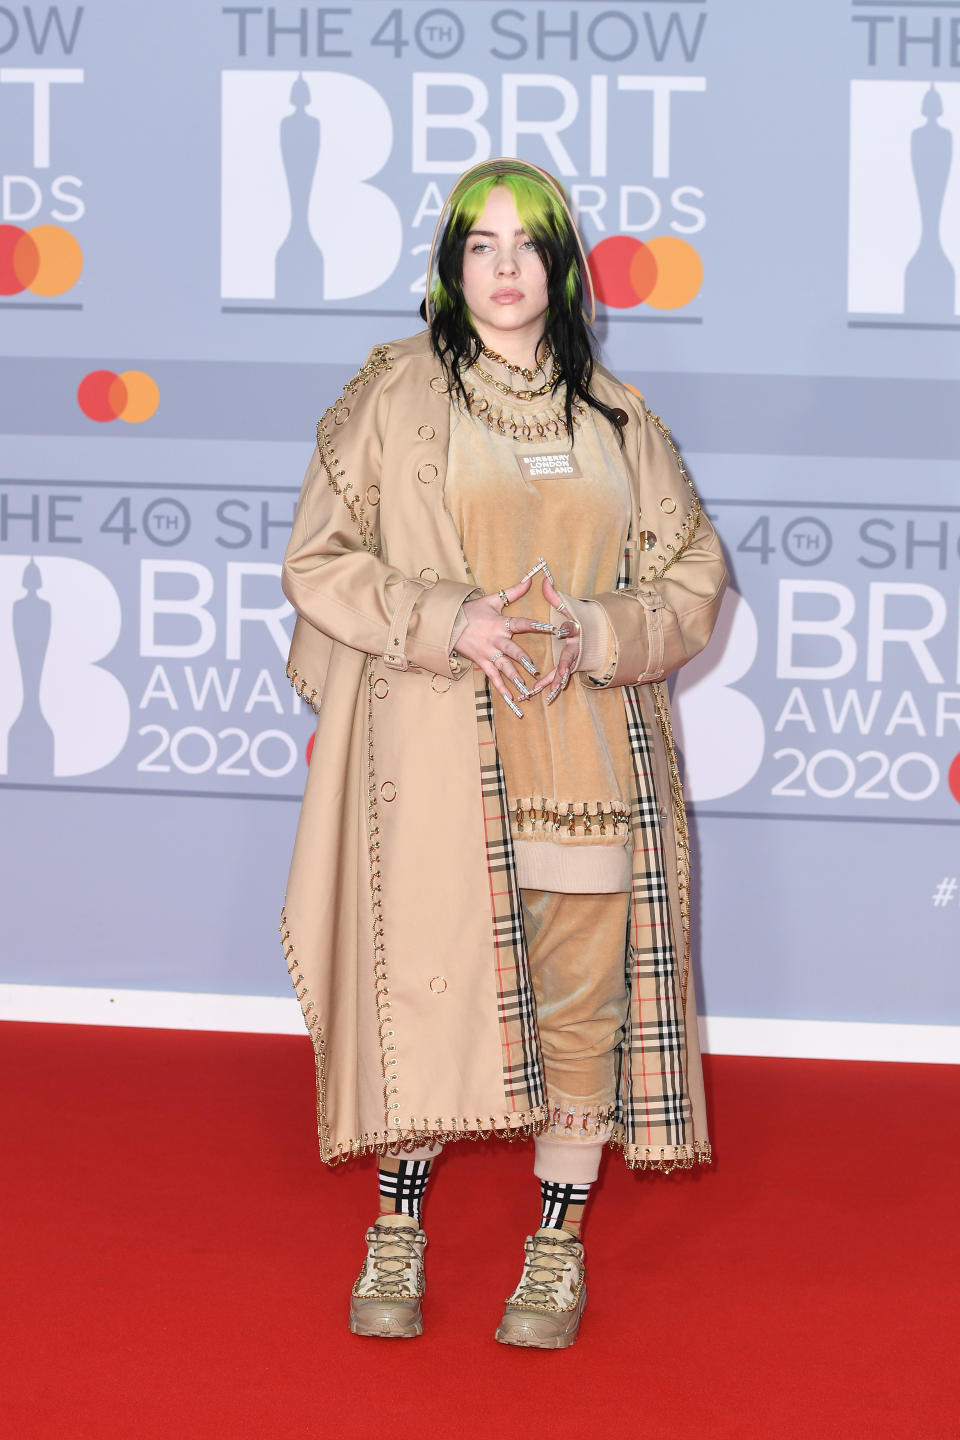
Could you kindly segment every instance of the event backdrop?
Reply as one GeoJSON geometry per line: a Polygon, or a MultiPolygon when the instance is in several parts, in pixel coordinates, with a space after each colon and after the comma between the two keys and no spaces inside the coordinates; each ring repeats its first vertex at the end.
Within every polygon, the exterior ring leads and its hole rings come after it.
{"type": "Polygon", "coordinates": [[[4,839],[1,980],[13,984],[286,996],[288,980],[275,934],[313,718],[283,679],[291,615],[278,586],[279,563],[318,416],[376,343],[415,331],[431,228],[456,173],[491,154],[518,154],[560,175],[578,211],[602,300],[596,329],[604,358],[671,426],[727,547],[733,579],[718,639],[674,687],[696,845],[699,978],[710,1015],[960,1024],[960,389],[960,5],[954,0],[808,0],[803,6],[743,0],[621,0],[617,3],[222,4],[207,0],[0,4],[0,751],[4,839]]]}

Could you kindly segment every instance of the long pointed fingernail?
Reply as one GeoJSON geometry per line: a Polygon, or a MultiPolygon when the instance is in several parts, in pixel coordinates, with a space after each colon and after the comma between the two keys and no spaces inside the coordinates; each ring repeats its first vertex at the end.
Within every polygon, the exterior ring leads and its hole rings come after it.
{"type": "Polygon", "coordinates": [[[551,704],[566,687],[569,680],[570,671],[562,673],[558,682],[548,697],[547,703],[551,704]]]}
{"type": "Polygon", "coordinates": [[[535,677],[539,675],[538,669],[528,657],[522,655],[521,662],[528,673],[535,677]]]}
{"type": "Polygon", "coordinates": [[[545,562],[541,556],[535,565],[524,575],[523,580],[531,579],[537,572],[545,567],[545,562]]]}
{"type": "Polygon", "coordinates": [[[530,621],[532,628],[537,631],[555,633],[555,628],[550,622],[534,621],[530,621]]]}
{"type": "Polygon", "coordinates": [[[531,692],[518,676],[512,676],[511,679],[521,694],[526,698],[530,698],[531,692]]]}
{"type": "Polygon", "coordinates": [[[509,696],[503,695],[502,697],[509,708],[518,718],[523,718],[523,712],[512,700],[509,696]]]}

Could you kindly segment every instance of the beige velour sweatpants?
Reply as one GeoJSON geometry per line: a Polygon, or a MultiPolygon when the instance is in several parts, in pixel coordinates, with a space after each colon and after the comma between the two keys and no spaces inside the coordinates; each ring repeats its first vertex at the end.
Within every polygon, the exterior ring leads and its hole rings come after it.
{"type": "MultiPolygon", "coordinates": [[[[630,892],[578,894],[522,889],[520,895],[550,1117],[547,1129],[535,1138],[535,1175],[541,1180],[589,1184],[596,1178],[616,1096],[616,1049],[622,1037],[628,1002],[625,971],[630,892]]],[[[423,1146],[404,1154],[410,1160],[436,1157],[441,1147],[423,1146]]]]}
{"type": "Polygon", "coordinates": [[[521,889],[520,894],[550,1118],[547,1129],[535,1138],[535,1174],[542,1180],[589,1184],[596,1178],[616,1096],[616,1049],[622,1037],[628,1002],[625,967],[630,892],[578,894],[521,889]]]}

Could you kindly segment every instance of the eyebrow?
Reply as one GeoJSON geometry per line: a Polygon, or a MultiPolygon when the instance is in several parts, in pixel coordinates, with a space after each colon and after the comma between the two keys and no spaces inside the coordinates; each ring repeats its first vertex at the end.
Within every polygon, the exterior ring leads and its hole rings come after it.
{"type": "MultiPolygon", "coordinates": [[[[469,235],[479,235],[491,238],[497,238],[497,232],[486,230],[482,230],[475,228],[468,232],[469,235]]],[[[519,227],[514,231],[515,237],[529,233],[523,227],[519,227]]]]}

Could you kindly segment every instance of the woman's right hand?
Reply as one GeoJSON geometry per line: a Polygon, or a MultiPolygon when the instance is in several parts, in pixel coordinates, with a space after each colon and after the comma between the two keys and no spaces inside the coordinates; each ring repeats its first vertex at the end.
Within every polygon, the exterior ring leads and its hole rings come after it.
{"type": "Polygon", "coordinates": [[[528,698],[539,672],[525,652],[513,637],[518,634],[548,631],[553,631],[553,626],[518,615],[506,617],[502,614],[506,604],[512,606],[529,592],[532,582],[531,576],[500,592],[466,601],[462,607],[462,614],[467,624],[455,641],[457,653],[474,663],[485,673],[496,690],[515,708],[518,701],[528,698]],[[509,619],[509,633],[505,622],[509,619]]]}

